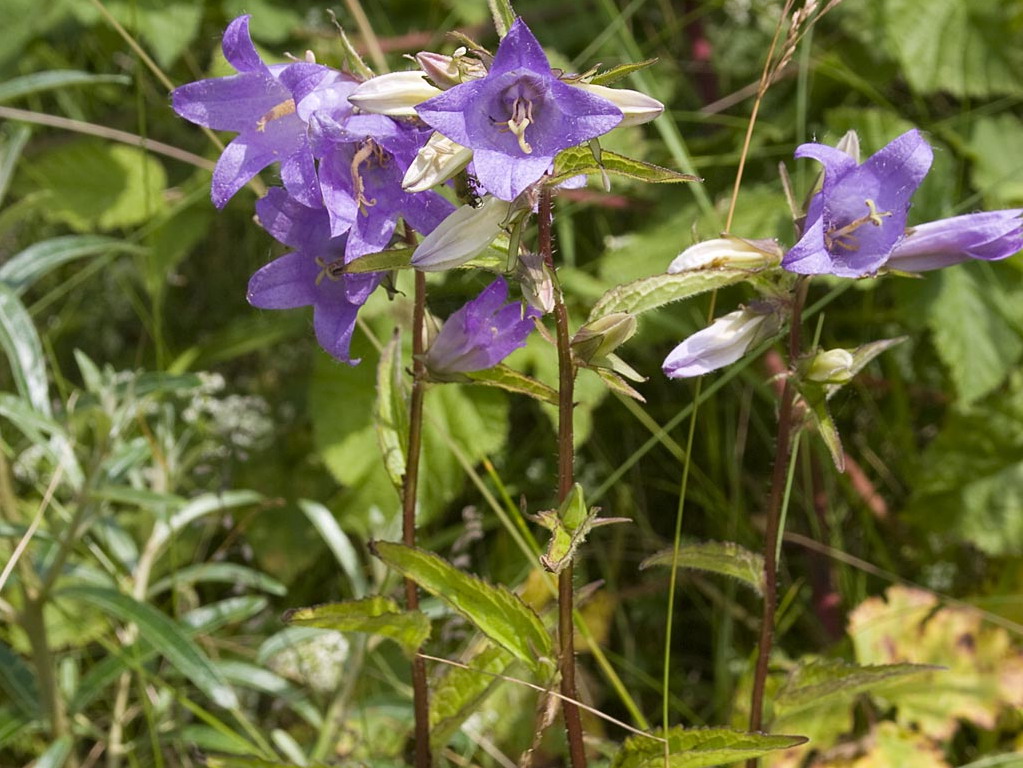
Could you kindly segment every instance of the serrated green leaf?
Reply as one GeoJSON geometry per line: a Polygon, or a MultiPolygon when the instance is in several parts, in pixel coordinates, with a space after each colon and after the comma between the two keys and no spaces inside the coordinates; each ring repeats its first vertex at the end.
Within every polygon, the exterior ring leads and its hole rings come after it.
{"type": "Polygon", "coordinates": [[[32,73],[0,83],[0,103],[6,102],[39,92],[79,85],[88,85],[111,84],[128,85],[132,81],[125,75],[104,75],[72,70],[53,70],[32,73]]]}
{"type": "Polygon", "coordinates": [[[382,351],[377,370],[376,398],[373,415],[376,433],[385,468],[395,488],[401,490],[406,470],[406,447],[408,443],[408,406],[400,337],[396,334],[382,351]]]}
{"type": "Polygon", "coordinates": [[[933,671],[938,668],[930,665],[900,664],[861,666],[838,660],[818,660],[796,668],[775,696],[773,706],[775,719],[780,720],[806,709],[827,703],[836,698],[841,698],[848,705],[854,696],[873,690],[911,676],[933,671]]]}
{"type": "Polygon", "coordinates": [[[433,684],[430,695],[430,711],[431,741],[438,746],[446,744],[465,720],[479,709],[482,702],[500,680],[497,675],[506,674],[514,662],[514,657],[502,648],[481,640],[486,646],[466,662],[467,668],[451,666],[441,679],[433,684]]]}
{"type": "Polygon", "coordinates": [[[84,257],[122,252],[129,253],[139,253],[142,249],[135,245],[115,238],[97,235],[79,235],[54,238],[37,243],[18,253],[0,266],[0,281],[7,283],[19,296],[39,279],[60,265],[84,257]]]}
{"type": "Polygon", "coordinates": [[[703,181],[700,177],[671,170],[605,150],[601,152],[599,163],[588,145],[564,150],[556,156],[554,175],[544,178],[544,184],[557,185],[575,176],[604,173],[621,176],[649,183],[674,183],[703,181]]]}
{"type": "Polygon", "coordinates": [[[556,390],[533,378],[503,364],[500,364],[491,368],[466,374],[473,383],[483,385],[495,387],[519,394],[524,394],[537,400],[555,405],[558,403],[556,390]]]}
{"type": "MultiPolygon", "coordinates": [[[[684,543],[680,546],[678,556],[678,567],[712,572],[734,578],[755,590],[759,594],[763,594],[764,572],[764,561],[761,555],[747,550],[732,542],[707,541],[684,543]]],[[[666,549],[649,557],[640,564],[641,569],[653,566],[671,566],[674,558],[674,549],[666,549]]]]}
{"type": "Polygon", "coordinates": [[[593,307],[589,317],[589,321],[614,312],[641,313],[715,289],[738,283],[753,277],[756,273],[748,270],[729,268],[714,268],[710,269],[693,270],[675,274],[661,274],[639,279],[616,287],[606,292],[593,307]]]}
{"type": "Polygon", "coordinates": [[[634,73],[645,69],[657,63],[658,58],[653,58],[638,62],[633,62],[616,66],[597,74],[590,78],[589,82],[596,85],[608,86],[634,73]]]}
{"type": "Polygon", "coordinates": [[[0,283],[0,345],[6,354],[16,386],[21,396],[37,411],[48,418],[52,413],[49,398],[46,365],[39,336],[27,310],[13,289],[4,283],[0,283]]]}
{"type": "Polygon", "coordinates": [[[1019,94],[1023,89],[1023,58],[1015,36],[1018,30],[1013,4],[997,0],[884,0],[884,14],[886,35],[911,86],[920,93],[947,92],[959,97],[989,97],[1000,94],[1019,94]]]}
{"type": "Polygon", "coordinates": [[[113,589],[89,586],[72,586],[60,590],[59,595],[86,603],[125,622],[133,623],[138,626],[142,636],[173,666],[216,704],[227,709],[234,709],[240,705],[231,687],[202,651],[174,621],[153,608],[113,589]]]}
{"type": "Polygon", "coordinates": [[[37,188],[47,191],[47,205],[40,209],[47,219],[65,224],[80,232],[117,229],[139,225],[159,212],[165,207],[164,194],[167,185],[166,174],[161,163],[152,156],[137,148],[87,139],[63,145],[34,157],[31,165],[21,165],[21,173],[31,178],[37,188]]]}
{"type": "Polygon", "coordinates": [[[357,632],[377,635],[397,641],[408,653],[413,653],[428,639],[431,629],[429,618],[419,611],[403,611],[393,600],[380,596],[372,596],[360,600],[326,604],[289,611],[284,618],[288,624],[334,630],[344,632],[357,632]]]}
{"type": "Polygon", "coordinates": [[[182,585],[191,585],[201,583],[221,583],[261,590],[279,596],[287,595],[287,586],[268,575],[243,565],[229,562],[209,562],[189,565],[175,570],[171,575],[152,584],[148,591],[149,599],[182,585]]]}
{"type": "MultiPolygon", "coordinates": [[[[803,736],[775,735],[742,732],[723,728],[687,729],[677,726],[670,729],[667,736],[669,757],[666,764],[664,759],[665,751],[663,741],[637,735],[629,737],[615,756],[611,764],[612,768],[705,768],[737,762],[762,756],[774,751],[792,748],[806,742],[803,736]]],[[[663,737],[663,730],[659,729],[652,732],[654,736],[663,737]]]]}
{"type": "Polygon", "coordinates": [[[344,274],[354,274],[411,268],[411,259],[415,249],[411,247],[403,247],[371,253],[360,257],[344,265],[339,271],[344,274]]]}
{"type": "Polygon", "coordinates": [[[552,656],[552,640],[539,618],[519,597],[501,585],[492,585],[472,575],[462,572],[435,554],[391,542],[374,542],[372,551],[388,565],[449,605],[472,623],[489,638],[507,650],[537,673],[546,674],[550,672],[552,656]]]}

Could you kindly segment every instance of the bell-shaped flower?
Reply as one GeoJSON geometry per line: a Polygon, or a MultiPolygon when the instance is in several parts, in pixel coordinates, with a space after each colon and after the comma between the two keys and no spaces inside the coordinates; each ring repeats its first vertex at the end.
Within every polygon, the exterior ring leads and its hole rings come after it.
{"type": "Polygon", "coordinates": [[[476,297],[450,316],[444,324],[425,354],[425,362],[432,377],[439,380],[459,379],[459,375],[493,367],[514,351],[525,345],[526,339],[534,326],[534,319],[540,316],[536,309],[524,308],[520,302],[507,303],[508,287],[503,278],[498,278],[476,297]]]}
{"type": "Polygon", "coordinates": [[[846,151],[820,144],[803,144],[796,150],[795,157],[812,157],[824,165],[824,177],[821,190],[814,195],[809,204],[803,236],[785,256],[782,265],[787,270],[803,274],[830,274],[846,277],[857,277],[874,273],[885,263],[904,236],[911,197],[929,170],[933,157],[932,149],[917,130],[911,130],[897,138],[859,165],[846,151]]]}
{"type": "Polygon", "coordinates": [[[358,86],[349,96],[350,103],[365,111],[395,117],[417,117],[415,106],[443,92],[428,82],[423,72],[414,70],[383,74],[369,79],[358,86]]]}
{"type": "Polygon", "coordinates": [[[255,203],[258,221],[276,239],[294,249],[259,269],[250,280],[247,293],[249,304],[262,309],[287,309],[312,306],[315,335],[320,346],[338,360],[353,365],[360,361],[350,358],[349,349],[358,311],[365,300],[381,281],[382,273],[342,274],[333,267],[343,261],[346,237],[331,237],[329,219],[325,209],[305,207],[290,197],[282,188],[271,188],[266,196],[255,203]],[[357,295],[361,300],[353,301],[349,295],[357,295]]]}
{"type": "Polygon", "coordinates": [[[539,43],[521,19],[517,19],[501,42],[490,69],[485,77],[460,84],[417,106],[416,111],[425,122],[455,142],[473,150],[475,175],[486,190],[500,199],[511,201],[548,171],[556,154],[564,149],[581,144],[612,129],[622,121],[622,111],[609,101],[563,82],[556,77],[539,43]]]}
{"type": "Polygon", "coordinates": [[[478,255],[501,233],[503,225],[509,216],[512,204],[492,196],[487,196],[478,208],[468,204],[459,207],[422,240],[414,252],[411,261],[413,267],[422,271],[441,271],[457,267],[478,255]]]}
{"type": "Polygon", "coordinates": [[[225,31],[222,46],[225,58],[239,73],[233,76],[201,80],[181,86],[172,92],[172,106],[178,114],[191,122],[217,130],[231,131],[239,133],[227,146],[216,164],[211,185],[211,197],[217,207],[223,207],[231,197],[258,173],[274,162],[280,161],[282,181],[293,197],[308,205],[320,204],[314,159],[307,134],[308,115],[312,110],[347,105],[346,96],[357,85],[352,78],[330,68],[307,62],[268,65],[260,59],[249,34],[247,14],[232,21],[225,31]]]}
{"type": "Polygon", "coordinates": [[[747,240],[727,235],[697,243],[684,250],[668,266],[667,273],[674,274],[692,270],[726,267],[754,270],[778,266],[783,254],[777,241],[771,239],[747,240]]]}
{"type": "Polygon", "coordinates": [[[748,306],[717,319],[710,325],[685,339],[665,359],[662,369],[667,377],[674,378],[684,378],[698,376],[724,367],[740,359],[751,348],[776,334],[783,322],[776,306],[767,302],[753,302],[748,306]]]}
{"type": "Polygon", "coordinates": [[[1013,255],[1023,249],[1023,209],[1005,210],[967,214],[918,225],[910,229],[904,238],[897,244],[885,266],[902,271],[919,272],[946,267],[972,259],[997,260],[1013,255]]]}

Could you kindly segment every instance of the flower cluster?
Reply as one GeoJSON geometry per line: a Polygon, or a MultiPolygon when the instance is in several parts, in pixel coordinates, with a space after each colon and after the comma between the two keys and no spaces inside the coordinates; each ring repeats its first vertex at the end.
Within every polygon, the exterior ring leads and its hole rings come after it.
{"type": "MultiPolygon", "coordinates": [[[[211,188],[212,202],[221,208],[259,172],[278,162],[282,187],[274,188],[255,205],[259,224],[291,251],[257,271],[249,282],[248,299],[256,307],[275,309],[313,306],[316,339],[334,358],[354,364],[349,350],[357,312],[383,279],[383,273],[350,273],[344,267],[359,257],[387,249],[400,222],[426,237],[411,260],[415,268],[432,272],[459,266],[485,249],[514,218],[525,214],[533,207],[531,191],[552,168],[556,153],[607,132],[624,121],[633,124],[655,117],[664,107],[642,94],[587,83],[585,77],[561,78],[555,74],[537,40],[521,20],[515,22],[492,59],[480,50],[473,56],[461,50],[451,57],[424,51],[416,58],[423,70],[388,74],[362,81],[347,73],[316,63],[310,53],[304,61],[268,65],[257,54],[249,34],[249,16],[231,21],[223,37],[223,54],[238,74],[186,84],[172,92],[173,108],[184,118],[209,128],[237,133],[217,162],[211,188]],[[465,170],[487,194],[481,201],[457,207],[437,187],[465,170]]],[[[522,341],[532,324],[525,315],[502,311],[496,324],[511,330],[494,334],[488,345],[504,354],[481,351],[473,358],[495,364],[522,341]]],[[[489,307],[491,293],[477,299],[489,307]]],[[[448,359],[448,351],[433,357],[448,359]]]]}

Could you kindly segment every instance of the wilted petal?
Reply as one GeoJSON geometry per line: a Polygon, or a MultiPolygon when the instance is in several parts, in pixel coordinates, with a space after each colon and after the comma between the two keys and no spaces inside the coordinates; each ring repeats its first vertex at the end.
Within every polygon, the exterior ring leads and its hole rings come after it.
{"type": "Polygon", "coordinates": [[[905,271],[918,272],[950,266],[970,259],[996,260],[1005,258],[1023,250],[1023,208],[967,214],[918,225],[896,246],[887,264],[891,268],[905,271]]]}

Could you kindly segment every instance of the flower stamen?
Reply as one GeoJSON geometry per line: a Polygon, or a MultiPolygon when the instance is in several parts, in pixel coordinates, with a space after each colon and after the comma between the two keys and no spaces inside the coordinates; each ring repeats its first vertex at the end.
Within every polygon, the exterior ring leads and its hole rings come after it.
{"type": "Polygon", "coordinates": [[[272,121],[296,113],[296,104],[294,99],[288,99],[274,107],[258,119],[256,123],[256,128],[257,132],[264,132],[268,123],[272,121]]]}
{"type": "Polygon", "coordinates": [[[350,167],[356,203],[360,212],[364,215],[368,215],[367,208],[377,205],[377,198],[367,198],[365,192],[365,185],[360,170],[363,165],[372,165],[373,160],[377,160],[377,165],[383,165],[384,161],[383,152],[373,140],[369,139],[355,152],[350,167]]]}
{"type": "Polygon", "coordinates": [[[510,132],[516,136],[520,149],[526,154],[532,154],[532,148],[525,138],[525,130],[534,122],[532,101],[522,96],[517,96],[512,103],[511,116],[508,121],[495,121],[495,125],[504,126],[501,132],[510,132]]]}
{"type": "Polygon", "coordinates": [[[878,211],[875,202],[871,199],[866,199],[865,204],[868,209],[868,214],[858,218],[843,227],[829,229],[824,235],[825,245],[828,250],[838,247],[848,251],[855,251],[859,249],[858,237],[853,233],[867,222],[879,228],[883,223],[883,219],[894,215],[889,211],[878,211]]]}

